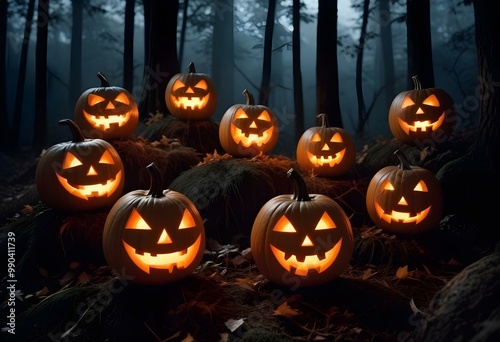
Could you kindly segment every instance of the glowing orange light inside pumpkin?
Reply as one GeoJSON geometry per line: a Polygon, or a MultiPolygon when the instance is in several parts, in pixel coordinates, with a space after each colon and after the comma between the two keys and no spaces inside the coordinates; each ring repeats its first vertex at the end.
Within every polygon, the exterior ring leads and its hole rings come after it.
{"type": "MultiPolygon", "coordinates": [[[[407,135],[410,131],[415,132],[419,130],[424,132],[428,129],[434,131],[438,129],[442,124],[445,118],[445,111],[437,120],[433,122],[430,120],[415,121],[411,124],[406,122],[398,116],[398,123],[403,130],[407,135]]],[[[438,98],[433,94],[425,99],[422,104],[428,105],[434,107],[439,107],[440,105],[438,98]]],[[[405,108],[416,104],[411,98],[407,96],[403,101],[400,108],[405,108]]],[[[425,113],[420,106],[415,113],[417,114],[425,114],[425,113]]]]}
{"type": "MultiPolygon", "coordinates": [[[[153,255],[147,251],[139,255],[134,248],[122,240],[123,245],[129,257],[134,263],[139,268],[146,273],[150,274],[150,268],[161,269],[168,270],[169,274],[173,272],[175,267],[182,269],[189,267],[193,262],[196,257],[201,246],[202,235],[200,234],[194,243],[190,246],[182,250],[169,253],[158,253],[153,255]]],[[[134,207],[130,215],[125,228],[128,229],[150,230],[152,229],[134,207]]],[[[185,209],[181,222],[178,229],[184,229],[197,227],[195,221],[189,210],[185,209]]],[[[165,229],[163,229],[157,244],[171,244],[173,242],[165,229]]]]}
{"type": "MultiPolygon", "coordinates": [[[[342,237],[331,249],[327,251],[322,259],[317,255],[306,255],[303,261],[299,261],[296,255],[290,255],[288,258],[288,254],[271,244],[269,245],[274,256],[281,266],[289,272],[292,272],[297,275],[303,276],[307,275],[310,270],[315,270],[319,273],[322,273],[332,265],[336,259],[340,251],[342,244],[342,237]]],[[[272,231],[287,233],[295,233],[297,232],[292,223],[283,215],[276,224],[272,231]]],[[[325,211],[321,218],[316,225],[315,230],[335,229],[337,227],[331,218],[325,211]]],[[[309,247],[314,246],[314,243],[307,234],[301,244],[302,247],[309,247]]]]}
{"type": "MultiPolygon", "coordinates": [[[[83,114],[86,120],[90,123],[95,127],[102,127],[105,129],[109,129],[111,124],[117,124],[118,126],[122,126],[126,124],[130,119],[133,113],[128,109],[125,113],[119,114],[115,112],[116,106],[110,100],[102,113],[92,114],[83,109],[83,114]]],[[[104,97],[94,94],[89,94],[87,98],[88,103],[90,107],[92,107],[100,103],[107,101],[104,97]]],[[[127,95],[121,92],[115,97],[114,101],[121,103],[128,106],[130,105],[130,101],[127,95]]]]}
{"type": "MultiPolygon", "coordinates": [[[[273,132],[273,126],[259,134],[255,133],[250,133],[244,132],[245,128],[239,128],[234,125],[234,123],[231,123],[231,135],[236,144],[240,144],[245,147],[250,147],[251,145],[255,145],[261,147],[266,144],[271,140],[273,132]]],[[[234,115],[234,120],[241,119],[247,119],[249,118],[243,109],[239,108],[234,115]]],[[[258,116],[257,120],[261,120],[267,122],[271,122],[271,117],[269,113],[265,110],[258,116]]],[[[254,119],[248,127],[249,128],[258,128],[256,121],[254,119]]]]}
{"type": "MultiPolygon", "coordinates": [[[[187,88],[183,93],[183,96],[179,96],[178,92],[176,95],[170,94],[171,103],[176,107],[186,109],[202,109],[206,106],[209,101],[210,97],[210,93],[206,93],[205,95],[195,95],[196,93],[191,86],[187,86],[187,88]]],[[[186,87],[186,86],[181,80],[176,80],[171,88],[174,93],[178,89],[186,87]]],[[[201,80],[193,87],[207,91],[209,86],[205,80],[201,80]]]]}

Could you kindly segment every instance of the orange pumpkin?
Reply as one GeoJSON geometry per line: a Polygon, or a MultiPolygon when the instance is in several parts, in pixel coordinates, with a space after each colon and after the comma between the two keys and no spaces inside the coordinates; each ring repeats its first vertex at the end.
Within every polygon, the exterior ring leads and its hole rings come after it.
{"type": "Polygon", "coordinates": [[[161,173],[155,164],[151,163],[147,168],[151,176],[151,185],[149,190],[134,190],[122,196],[113,206],[108,214],[104,227],[103,236],[103,252],[109,267],[121,275],[126,275],[128,280],[135,283],[152,285],[161,284],[177,281],[190,275],[199,266],[205,250],[205,233],[203,221],[196,207],[187,197],[180,193],[168,189],[162,190],[161,173]]]}
{"type": "Polygon", "coordinates": [[[228,109],[223,116],[219,126],[219,140],[224,150],[229,154],[236,157],[252,157],[261,153],[265,154],[272,150],[278,141],[279,133],[279,128],[277,119],[273,112],[267,107],[262,105],[256,105],[252,94],[246,88],[243,92],[247,99],[246,104],[235,104],[228,109]]]}
{"type": "Polygon", "coordinates": [[[168,110],[174,116],[182,120],[191,120],[195,121],[207,120],[211,118],[215,111],[217,103],[217,93],[215,85],[210,77],[205,74],[196,72],[194,63],[192,61],[188,66],[188,71],[185,73],[179,73],[173,76],[168,83],[165,92],[165,99],[168,110]]]}
{"type": "Polygon", "coordinates": [[[369,216],[378,227],[390,232],[404,234],[419,234],[433,229],[439,222],[442,216],[443,200],[440,184],[433,173],[424,168],[417,166],[412,166],[402,152],[398,150],[394,152],[401,163],[397,166],[387,166],[378,171],[371,180],[367,189],[366,198],[366,205],[369,216]]]}
{"type": "Polygon", "coordinates": [[[266,202],[255,218],[251,233],[251,249],[254,260],[260,272],[271,281],[280,285],[292,287],[302,287],[318,285],[329,281],[339,276],[350,263],[354,245],[352,228],[349,219],[339,204],[329,197],[319,194],[309,195],[304,181],[298,172],[292,168],[288,172],[288,176],[293,182],[294,194],[279,195],[266,202]]]}
{"type": "Polygon", "coordinates": [[[36,169],[35,180],[38,193],[40,197],[48,206],[58,209],[72,211],[80,211],[112,206],[122,193],[124,185],[124,168],[121,158],[113,146],[105,140],[99,139],[86,139],[77,125],[71,119],[59,120],[59,124],[68,126],[72,132],[73,140],[54,145],[47,149],[41,157],[36,169]]]}
{"type": "Polygon", "coordinates": [[[296,155],[298,165],[304,170],[311,171],[315,174],[322,176],[338,176],[347,173],[355,163],[356,153],[355,145],[351,137],[344,129],[337,127],[329,127],[328,122],[327,114],[320,114],[316,117],[322,122],[320,126],[307,129],[302,135],[297,144],[296,155]]]}
{"type": "Polygon", "coordinates": [[[74,116],[75,123],[79,126],[85,136],[89,138],[100,138],[105,140],[109,140],[119,138],[125,138],[131,135],[137,126],[139,118],[138,107],[134,98],[130,92],[123,88],[115,86],[110,86],[109,82],[102,73],[97,73],[97,77],[101,80],[101,87],[91,88],[82,93],[75,105],[74,116]]]}
{"type": "Polygon", "coordinates": [[[421,145],[438,144],[447,141],[452,135],[456,121],[456,117],[454,107],[454,102],[450,95],[444,90],[439,88],[428,88],[422,89],[417,76],[412,76],[415,86],[414,90],[404,91],[398,94],[394,99],[390,107],[388,118],[390,129],[394,137],[404,143],[410,144],[421,145]]]}

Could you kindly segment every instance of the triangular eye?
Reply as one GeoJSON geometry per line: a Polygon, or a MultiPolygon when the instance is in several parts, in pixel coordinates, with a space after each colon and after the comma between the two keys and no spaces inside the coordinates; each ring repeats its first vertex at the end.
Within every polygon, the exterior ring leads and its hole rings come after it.
{"type": "Polygon", "coordinates": [[[176,80],[173,85],[172,87],[172,91],[175,91],[179,89],[180,88],[186,87],[185,86],[185,85],[182,81],[178,80],[176,80]]]}
{"type": "Polygon", "coordinates": [[[412,105],[415,105],[414,101],[411,98],[407,96],[403,101],[401,105],[401,108],[405,108],[412,105]]]}
{"type": "Polygon", "coordinates": [[[269,114],[265,109],[259,116],[257,119],[260,120],[267,121],[267,122],[271,121],[271,119],[269,114]]]}
{"type": "Polygon", "coordinates": [[[315,133],[312,138],[311,141],[312,142],[320,142],[321,140],[321,138],[319,134],[317,133],[315,133]]]}
{"type": "Polygon", "coordinates": [[[205,80],[200,80],[195,86],[195,88],[204,89],[202,90],[207,90],[208,88],[208,86],[205,80]]]}
{"type": "Polygon", "coordinates": [[[273,231],[291,233],[295,233],[296,231],[295,229],[289,220],[283,215],[277,223],[273,229],[273,231]]]}
{"type": "Polygon", "coordinates": [[[422,181],[419,181],[419,182],[414,189],[414,191],[424,192],[428,192],[428,189],[424,181],[420,180],[422,181]]]}
{"type": "Polygon", "coordinates": [[[134,207],[125,226],[125,229],[130,229],[147,230],[151,230],[151,228],[134,207]]]}
{"type": "Polygon", "coordinates": [[[332,142],[341,143],[343,142],[343,140],[340,134],[341,133],[336,132],[332,137],[330,141],[332,142]]]}
{"type": "Polygon", "coordinates": [[[130,101],[127,95],[122,92],[115,98],[115,101],[128,105],[130,104],[130,101]]]}
{"type": "Polygon", "coordinates": [[[326,211],[323,215],[317,225],[315,229],[316,230],[321,230],[332,229],[337,228],[336,225],[326,211]]]}
{"type": "Polygon", "coordinates": [[[437,97],[433,94],[428,97],[422,102],[423,104],[435,107],[439,107],[439,101],[437,97]]]}
{"type": "Polygon", "coordinates": [[[185,208],[183,216],[179,225],[179,229],[193,228],[196,227],[196,223],[191,213],[186,209],[185,208]]]}
{"type": "Polygon", "coordinates": [[[98,95],[93,94],[89,94],[87,98],[89,106],[93,106],[97,104],[105,101],[105,98],[98,95]]]}
{"type": "Polygon", "coordinates": [[[394,191],[394,187],[393,186],[389,180],[386,180],[382,186],[382,189],[385,190],[394,191]]]}
{"type": "Polygon", "coordinates": [[[248,116],[244,110],[240,108],[239,108],[235,114],[234,117],[234,119],[247,119],[248,117],[248,116]]]}
{"type": "Polygon", "coordinates": [[[113,157],[111,156],[110,152],[106,150],[101,157],[99,161],[100,164],[109,164],[113,165],[114,163],[113,157]]]}
{"type": "Polygon", "coordinates": [[[74,155],[70,152],[67,152],[66,154],[62,165],[62,169],[66,169],[82,165],[83,163],[74,155]]]}

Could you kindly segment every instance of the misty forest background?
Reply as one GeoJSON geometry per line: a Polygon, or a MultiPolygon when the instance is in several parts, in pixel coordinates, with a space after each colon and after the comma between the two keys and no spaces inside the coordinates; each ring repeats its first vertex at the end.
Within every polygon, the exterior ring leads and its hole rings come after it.
{"type": "Polygon", "coordinates": [[[387,114],[392,100],[399,92],[413,88],[411,76],[418,74],[423,86],[444,88],[455,100],[459,116],[457,130],[468,130],[476,126],[479,111],[477,55],[474,38],[474,9],[462,1],[345,0],[295,1],[190,0],[180,1],[129,0],[92,1],[69,0],[10,0],[2,3],[0,35],[5,41],[1,55],[5,60],[5,73],[1,73],[0,110],[0,127],[3,146],[9,149],[41,149],[70,138],[58,125],[59,119],[72,118],[75,102],[85,89],[100,86],[96,73],[101,71],[112,85],[127,88],[139,103],[141,121],[158,112],[169,116],[163,97],[166,84],[175,73],[186,72],[188,63],[194,62],[197,72],[207,74],[215,81],[219,103],[212,119],[218,123],[227,108],[245,101],[242,91],[246,89],[253,93],[257,103],[267,105],[276,115],[280,123],[280,139],[273,152],[294,156],[296,143],[304,130],[314,125],[317,113],[328,113],[330,125],[346,128],[360,148],[379,136],[390,136],[387,114]]]}

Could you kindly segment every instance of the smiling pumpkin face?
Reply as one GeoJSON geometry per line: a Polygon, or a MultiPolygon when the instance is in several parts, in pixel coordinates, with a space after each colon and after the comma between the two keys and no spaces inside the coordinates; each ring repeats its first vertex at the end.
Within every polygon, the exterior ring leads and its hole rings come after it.
{"type": "Polygon", "coordinates": [[[120,157],[112,145],[101,139],[85,139],[77,125],[72,120],[61,120],[60,124],[68,125],[72,129],[73,137],[72,141],[60,143],[52,146],[42,155],[36,170],[36,183],[38,192],[42,200],[51,207],[64,210],[79,211],[111,206],[121,195],[124,185],[124,167],[120,157]]]}
{"type": "Polygon", "coordinates": [[[418,78],[414,76],[415,89],[402,92],[395,97],[390,107],[388,119],[391,131],[396,138],[404,143],[415,144],[419,142],[430,142],[439,143],[448,140],[452,135],[456,119],[454,109],[454,103],[450,95],[440,88],[430,88],[422,89],[418,78]]]}
{"type": "Polygon", "coordinates": [[[247,103],[234,105],[227,110],[222,119],[219,126],[219,136],[220,142],[225,151],[230,154],[237,157],[252,157],[262,153],[264,154],[270,152],[277,142],[279,134],[278,122],[275,116],[270,109],[265,106],[254,104],[253,96],[245,89],[243,93],[247,98],[247,103]]]}
{"type": "Polygon", "coordinates": [[[368,186],[366,198],[366,206],[371,219],[379,227],[387,231],[403,234],[420,234],[432,229],[441,220],[442,208],[442,193],[438,181],[431,172],[423,168],[410,165],[400,151],[395,151],[401,161],[401,166],[387,166],[375,174],[368,186]]]}
{"type": "Polygon", "coordinates": [[[298,184],[295,195],[280,195],[267,202],[260,210],[254,222],[251,234],[251,243],[252,253],[257,266],[264,276],[275,283],[287,286],[313,286],[327,282],[338,276],[348,265],[353,252],[353,238],[351,226],[346,214],[338,204],[329,197],[321,195],[309,195],[305,192],[305,185],[296,171],[292,169],[293,177],[297,179],[298,184]]]}
{"type": "Polygon", "coordinates": [[[188,67],[188,72],[174,75],[168,82],[165,92],[165,99],[168,110],[174,116],[182,120],[192,120],[197,121],[210,119],[213,115],[215,111],[217,102],[217,94],[215,86],[212,80],[208,75],[201,73],[197,73],[195,69],[194,63],[191,62],[188,67]]]}
{"type": "Polygon", "coordinates": [[[101,87],[91,88],[84,92],[77,101],[75,106],[74,117],[75,121],[87,137],[94,137],[108,140],[127,137],[134,132],[138,122],[139,117],[137,103],[131,94],[123,88],[114,86],[110,86],[105,77],[100,73],[96,74],[101,80],[101,87]]]}
{"type": "Polygon", "coordinates": [[[179,280],[191,274],[200,263],[205,249],[205,236],[203,222],[196,208],[183,194],[170,190],[161,190],[160,174],[155,165],[147,167],[153,175],[151,190],[136,190],[128,193],[121,197],[110,210],[105,224],[103,236],[103,251],[109,267],[117,272],[132,277],[130,281],[141,284],[162,284],[179,280]]]}

